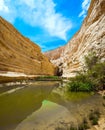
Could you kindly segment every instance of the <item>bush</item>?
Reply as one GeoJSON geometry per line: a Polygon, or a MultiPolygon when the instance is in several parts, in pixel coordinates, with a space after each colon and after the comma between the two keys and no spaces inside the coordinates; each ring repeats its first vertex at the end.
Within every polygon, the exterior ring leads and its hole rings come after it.
{"type": "Polygon", "coordinates": [[[98,123],[98,119],[99,121],[100,114],[99,110],[94,110],[96,111],[92,111],[89,115],[89,120],[90,120],[92,125],[97,125],[98,123]]]}
{"type": "Polygon", "coordinates": [[[51,80],[49,79],[54,80],[62,80],[57,76],[42,76],[35,78],[38,80],[51,80]]]}
{"type": "Polygon", "coordinates": [[[69,85],[69,90],[72,91],[78,92],[79,91],[89,92],[93,90],[92,85],[91,83],[86,83],[79,81],[72,81],[74,82],[70,82],[69,85]]]}
{"type": "Polygon", "coordinates": [[[105,89],[105,62],[103,63],[99,63],[94,66],[90,74],[92,74],[89,76],[91,76],[94,84],[97,89],[105,89]]]}
{"type": "Polygon", "coordinates": [[[85,67],[86,65],[85,71],[81,72],[80,72],[75,76],[77,77],[72,78],[68,84],[68,90],[71,91],[76,91],[74,92],[81,91],[85,91],[87,92],[92,91],[96,91],[100,90],[105,89],[105,62],[102,63],[100,62],[98,57],[94,55],[96,54],[95,53],[91,53],[93,54],[89,54],[86,58],[85,56],[85,67]]]}
{"type": "Polygon", "coordinates": [[[88,70],[91,70],[99,61],[98,55],[97,57],[95,52],[92,52],[87,55],[89,56],[85,56],[85,65],[88,70]]]}
{"type": "Polygon", "coordinates": [[[78,130],[84,130],[89,129],[89,126],[87,120],[84,118],[82,123],[80,125],[79,123],[78,130]]]}
{"type": "Polygon", "coordinates": [[[71,91],[75,91],[76,92],[80,91],[89,92],[93,90],[93,85],[91,81],[86,74],[82,74],[82,73],[78,75],[74,78],[72,79],[71,80],[68,84],[68,89],[71,91]]]}

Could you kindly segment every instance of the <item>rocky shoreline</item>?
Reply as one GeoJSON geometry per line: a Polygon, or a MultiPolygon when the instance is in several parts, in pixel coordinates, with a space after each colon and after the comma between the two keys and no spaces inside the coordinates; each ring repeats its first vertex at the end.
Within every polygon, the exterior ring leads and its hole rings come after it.
{"type": "MultiPolygon", "coordinates": [[[[98,125],[93,126],[91,129],[88,130],[105,130],[105,114],[102,114],[98,122],[98,125]]],[[[100,91],[98,92],[103,98],[105,95],[105,90],[104,91],[100,91]]],[[[105,107],[104,110],[105,112],[105,107]]]]}

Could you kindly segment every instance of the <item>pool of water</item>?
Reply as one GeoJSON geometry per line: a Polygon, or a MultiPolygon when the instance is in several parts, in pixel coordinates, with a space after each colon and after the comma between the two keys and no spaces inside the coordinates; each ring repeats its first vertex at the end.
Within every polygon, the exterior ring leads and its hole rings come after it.
{"type": "Polygon", "coordinates": [[[9,89],[5,87],[5,91],[1,89],[0,96],[0,130],[50,130],[54,130],[55,128],[58,124],[63,122],[68,123],[72,121],[76,122],[81,120],[83,116],[87,116],[87,113],[92,110],[96,108],[100,110],[103,102],[102,97],[96,94],[94,95],[87,93],[66,93],[62,95],[59,90],[55,89],[59,86],[59,82],[39,81],[41,82],[36,82],[29,85],[24,86],[24,85],[16,87],[10,87],[13,89],[9,89]]]}

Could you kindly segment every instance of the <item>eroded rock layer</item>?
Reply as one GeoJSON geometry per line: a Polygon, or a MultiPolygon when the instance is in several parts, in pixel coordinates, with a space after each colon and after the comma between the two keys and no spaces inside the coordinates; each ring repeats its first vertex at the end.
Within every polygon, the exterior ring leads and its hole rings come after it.
{"type": "MultiPolygon", "coordinates": [[[[50,57],[52,64],[53,63],[58,66],[60,65],[60,69],[62,66],[63,71],[63,75],[64,77],[68,77],[75,76],[76,72],[82,69],[84,65],[84,56],[91,52],[95,51],[102,61],[105,61],[105,0],[91,0],[91,3],[88,12],[87,16],[83,22],[81,29],[77,32],[74,36],[67,44],[64,48],[58,59],[53,59],[55,58],[50,57]]],[[[49,53],[50,56],[53,56],[54,55],[50,53],[58,53],[58,49],[49,53]]],[[[48,55],[48,51],[47,54],[48,55]]]]}
{"type": "Polygon", "coordinates": [[[30,41],[28,38],[26,38],[19,33],[13,26],[2,18],[0,16],[0,73],[3,72],[9,72],[7,71],[14,72],[18,72],[26,74],[35,75],[54,75],[54,67],[44,55],[42,54],[40,49],[39,46],[30,41]]]}

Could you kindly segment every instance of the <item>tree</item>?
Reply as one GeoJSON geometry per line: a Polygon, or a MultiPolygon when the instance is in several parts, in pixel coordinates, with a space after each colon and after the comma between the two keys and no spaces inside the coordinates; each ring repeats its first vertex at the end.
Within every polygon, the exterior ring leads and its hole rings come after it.
{"type": "Polygon", "coordinates": [[[92,52],[90,53],[86,56],[85,57],[85,65],[88,70],[91,70],[99,61],[98,55],[97,57],[95,52],[92,52]]]}

